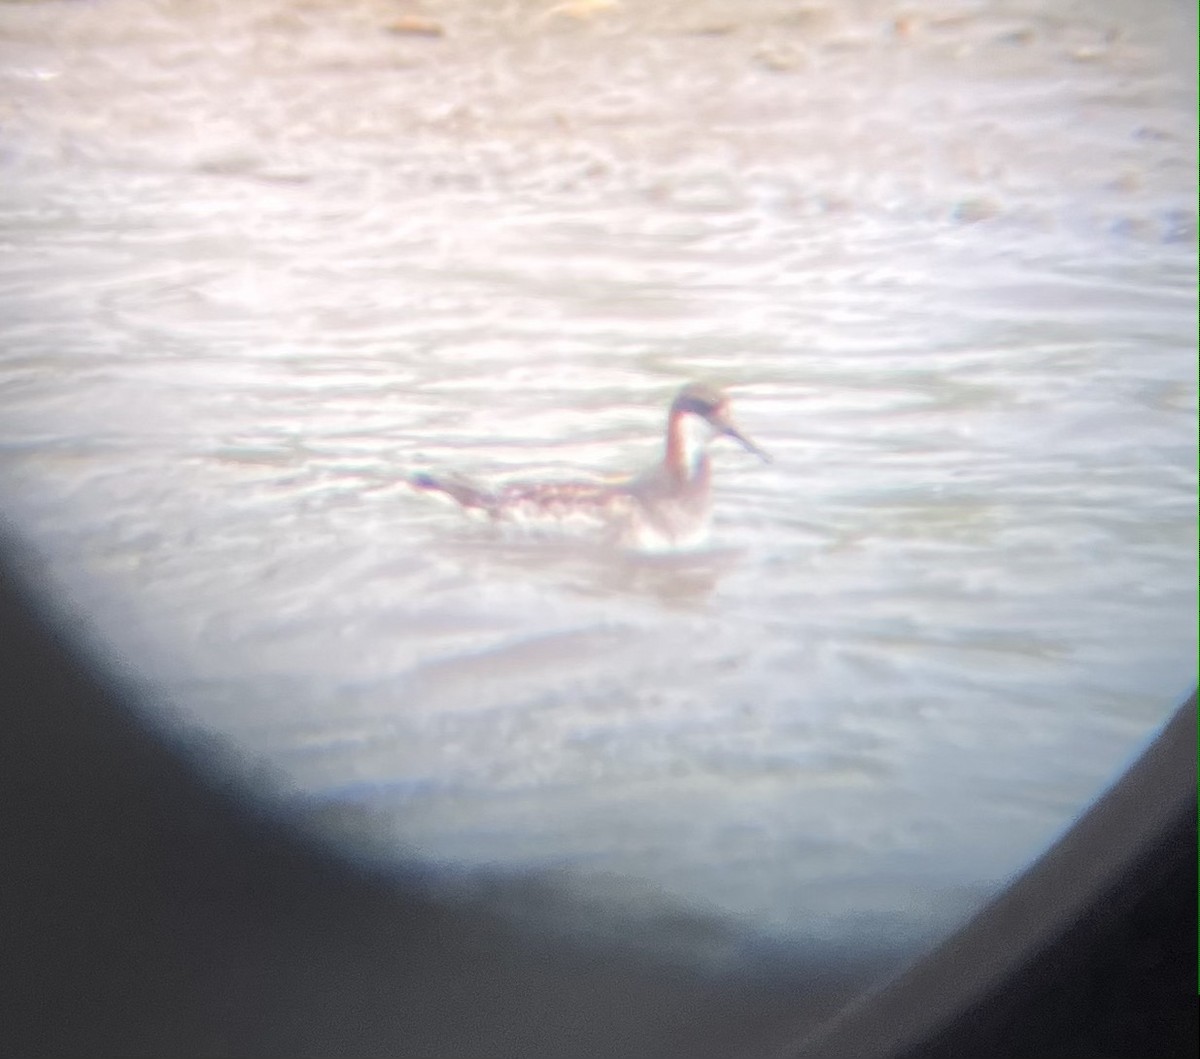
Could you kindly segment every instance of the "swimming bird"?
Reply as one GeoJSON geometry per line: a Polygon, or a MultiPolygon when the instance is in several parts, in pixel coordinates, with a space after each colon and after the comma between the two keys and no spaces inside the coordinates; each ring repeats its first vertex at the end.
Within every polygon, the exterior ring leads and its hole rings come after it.
{"type": "Polygon", "coordinates": [[[772,458],[740,432],[732,420],[728,396],[715,388],[692,382],[681,389],[670,405],[666,425],[664,451],[660,460],[636,476],[613,483],[577,481],[559,482],[510,482],[491,490],[462,478],[417,474],[408,480],[414,488],[442,493],[466,509],[482,512],[493,520],[526,523],[585,520],[600,524],[608,541],[622,547],[644,551],[671,550],[697,546],[707,537],[712,507],[711,464],[707,446],[719,437],[728,437],[767,463],[772,458]]]}

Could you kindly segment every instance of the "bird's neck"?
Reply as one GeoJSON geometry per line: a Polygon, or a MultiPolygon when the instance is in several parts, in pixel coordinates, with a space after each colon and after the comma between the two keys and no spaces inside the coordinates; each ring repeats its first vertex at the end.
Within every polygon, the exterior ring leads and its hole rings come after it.
{"type": "Polygon", "coordinates": [[[712,427],[702,418],[688,412],[672,412],[668,420],[666,462],[672,473],[681,479],[692,479],[703,473],[707,458],[707,446],[713,435],[712,427]]]}

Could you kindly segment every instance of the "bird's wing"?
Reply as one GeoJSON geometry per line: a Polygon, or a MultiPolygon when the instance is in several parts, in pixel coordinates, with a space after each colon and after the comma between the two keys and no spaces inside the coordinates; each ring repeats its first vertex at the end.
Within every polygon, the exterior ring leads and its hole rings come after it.
{"type": "Polygon", "coordinates": [[[497,497],[497,507],[530,510],[539,510],[548,515],[556,515],[573,511],[600,510],[607,508],[622,495],[622,487],[613,484],[580,482],[554,482],[528,483],[514,482],[502,487],[497,497]]]}

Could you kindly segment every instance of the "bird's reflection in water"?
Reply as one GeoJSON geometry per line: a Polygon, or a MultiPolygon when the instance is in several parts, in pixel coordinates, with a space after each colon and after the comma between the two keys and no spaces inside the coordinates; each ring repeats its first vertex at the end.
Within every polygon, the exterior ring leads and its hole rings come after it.
{"type": "Polygon", "coordinates": [[[673,610],[702,610],[724,577],[736,568],[744,553],[742,548],[722,547],[648,555],[618,551],[595,542],[522,534],[519,538],[495,526],[463,527],[441,544],[445,553],[456,556],[482,578],[501,578],[512,573],[524,579],[551,582],[574,594],[593,597],[621,597],[639,599],[673,610]]]}

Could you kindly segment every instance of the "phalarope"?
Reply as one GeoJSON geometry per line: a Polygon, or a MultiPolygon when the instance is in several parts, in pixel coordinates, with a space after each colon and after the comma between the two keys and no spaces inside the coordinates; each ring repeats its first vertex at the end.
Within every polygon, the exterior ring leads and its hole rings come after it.
{"type": "Polygon", "coordinates": [[[416,474],[409,481],[416,488],[446,494],[465,509],[481,511],[494,520],[523,522],[560,521],[582,517],[605,526],[609,540],[619,546],[639,550],[667,550],[698,546],[707,536],[712,506],[711,465],[707,445],[720,436],[730,437],[766,463],[772,458],[740,432],[731,419],[729,397],[705,384],[693,383],[684,387],[673,400],[668,413],[664,454],[658,462],[632,478],[615,483],[573,482],[509,482],[492,491],[462,478],[416,474]]]}

